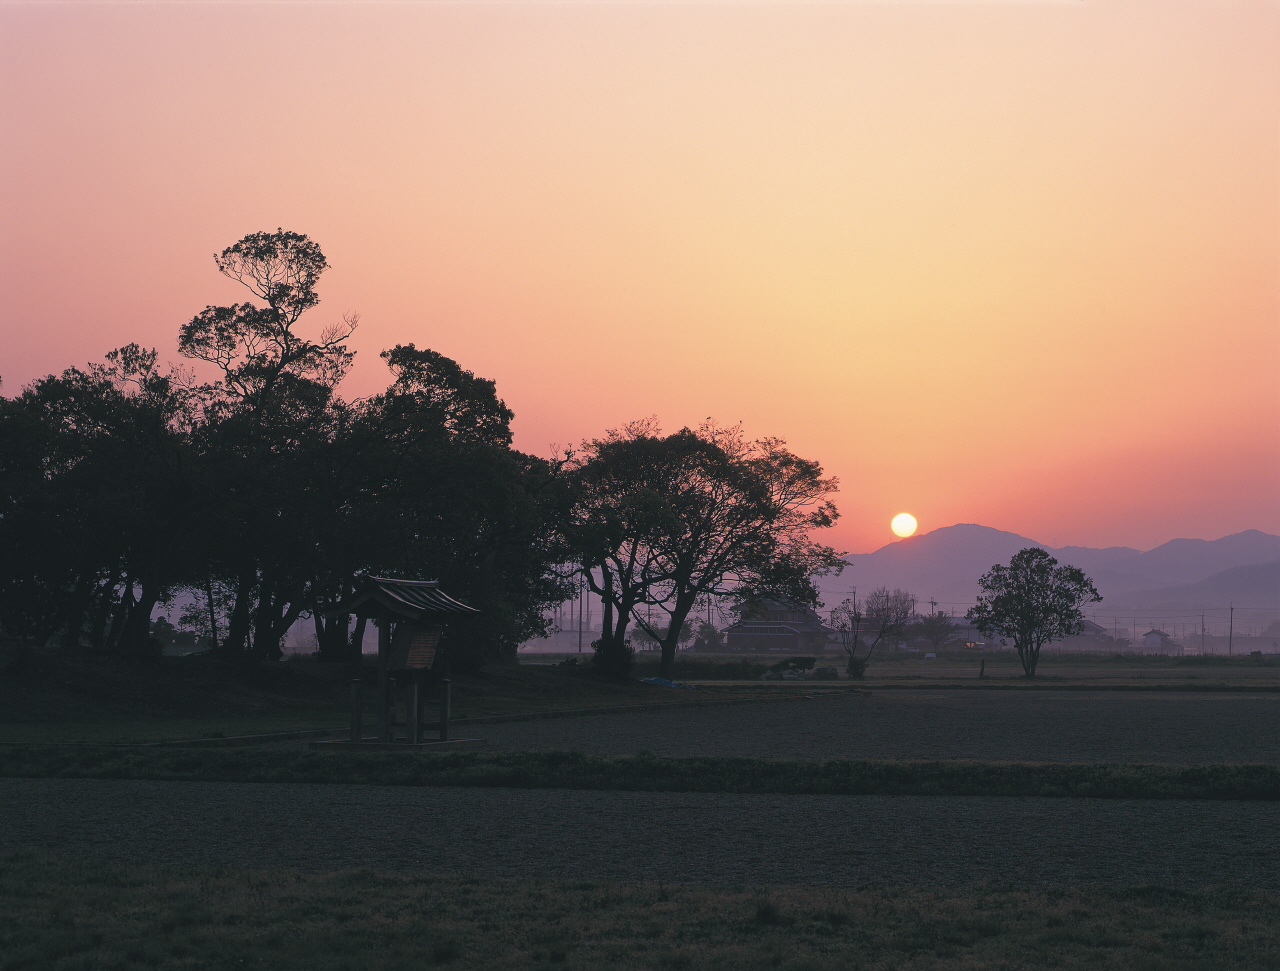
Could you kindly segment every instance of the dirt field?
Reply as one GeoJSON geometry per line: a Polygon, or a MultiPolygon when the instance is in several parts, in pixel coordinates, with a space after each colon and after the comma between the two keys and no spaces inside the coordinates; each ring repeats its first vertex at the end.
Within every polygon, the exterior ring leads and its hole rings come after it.
{"type": "Polygon", "coordinates": [[[1257,802],[741,795],[52,779],[0,779],[0,849],[41,848],[145,863],[323,870],[368,867],[399,872],[757,886],[814,884],[845,887],[916,885],[965,886],[996,882],[1027,886],[1093,884],[1194,887],[1231,883],[1253,889],[1280,890],[1280,804],[1257,802]]]}
{"type": "Polygon", "coordinates": [[[464,733],[486,738],[491,747],[511,749],[565,749],[601,754],[628,754],[645,749],[661,755],[753,756],[786,758],[915,759],[963,759],[1020,761],[1209,763],[1236,762],[1280,764],[1280,695],[1154,692],[875,690],[866,695],[805,701],[473,726],[464,733]]]}

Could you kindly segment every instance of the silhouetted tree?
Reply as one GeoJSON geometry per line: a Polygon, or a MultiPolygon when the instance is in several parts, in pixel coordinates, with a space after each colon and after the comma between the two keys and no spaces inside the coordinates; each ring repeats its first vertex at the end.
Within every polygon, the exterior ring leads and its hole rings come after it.
{"type": "Polygon", "coordinates": [[[382,354],[395,378],[386,392],[354,405],[330,478],[343,498],[331,544],[343,546],[335,552],[333,582],[350,575],[352,567],[409,578],[445,580],[451,593],[481,611],[476,617],[450,624],[441,640],[442,649],[458,667],[475,668],[488,661],[514,658],[519,642],[546,633],[543,612],[566,597],[569,585],[552,567],[563,555],[557,528],[564,502],[562,485],[551,462],[511,450],[510,411],[497,395],[493,381],[479,378],[441,354],[409,345],[397,346],[382,354]]]}
{"type": "Polygon", "coordinates": [[[634,423],[587,445],[574,463],[575,500],[568,529],[570,544],[605,608],[600,653],[616,652],[618,670],[625,666],[625,630],[632,621],[662,646],[661,676],[670,677],[680,634],[696,604],[705,596],[732,596],[742,601],[767,595],[806,605],[817,603],[811,576],[841,567],[836,552],[809,539],[808,531],[830,526],[838,515],[829,498],[837,483],[823,477],[820,465],[794,456],[779,439],[746,441],[737,428],[723,429],[711,423],[663,437],[653,421],[634,423]],[[640,607],[657,607],[667,623],[652,624],[640,607]]]}
{"type": "Polygon", "coordinates": [[[315,286],[328,264],[318,245],[302,234],[280,231],[247,235],[214,258],[219,272],[240,283],[263,302],[208,307],[180,329],[179,350],[183,355],[217,365],[223,377],[198,389],[203,411],[195,432],[214,496],[209,513],[218,524],[212,572],[234,588],[234,600],[220,649],[230,656],[274,660],[280,656],[280,638],[313,602],[309,586],[320,568],[316,532],[330,522],[334,496],[325,488],[326,472],[345,406],[333,394],[355,356],[344,344],[358,322],[354,316],[325,328],[318,342],[301,337],[294,328],[302,314],[320,302],[315,286]]]}
{"type": "Polygon", "coordinates": [[[931,613],[911,624],[907,633],[926,640],[937,652],[948,641],[954,637],[960,629],[947,614],[940,612],[931,613]]]}
{"type": "Polygon", "coordinates": [[[70,645],[85,637],[98,648],[143,659],[151,655],[149,623],[152,609],[189,575],[194,561],[182,527],[200,501],[188,446],[191,395],[180,376],[158,369],[155,352],[130,345],[107,354],[105,362],[41,379],[0,408],[0,593],[0,625],[7,631],[43,642],[58,633],[70,645]]]}
{"type": "Polygon", "coordinates": [[[875,590],[864,599],[859,599],[855,592],[832,611],[832,621],[847,655],[847,673],[850,678],[861,678],[872,654],[880,642],[899,638],[907,629],[915,610],[915,599],[913,595],[900,589],[889,591],[885,586],[875,590]],[[860,655],[863,637],[868,639],[866,655],[860,655]]]}
{"type": "Polygon", "coordinates": [[[1028,548],[1014,555],[1008,566],[996,565],[978,581],[982,593],[966,615],[984,635],[1005,637],[1013,641],[1027,677],[1034,677],[1041,649],[1048,642],[1080,633],[1084,628],[1083,604],[1102,601],[1093,583],[1078,567],[1058,565],[1058,561],[1041,548],[1028,548]]]}
{"type": "Polygon", "coordinates": [[[715,625],[705,620],[698,621],[693,650],[718,650],[723,646],[724,636],[715,625]]]}

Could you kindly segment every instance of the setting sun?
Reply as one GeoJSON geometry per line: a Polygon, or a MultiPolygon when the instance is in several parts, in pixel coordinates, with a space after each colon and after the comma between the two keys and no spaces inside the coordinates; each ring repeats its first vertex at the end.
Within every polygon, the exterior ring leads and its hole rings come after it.
{"type": "Polygon", "coordinates": [[[896,536],[905,538],[914,534],[917,528],[917,520],[911,515],[907,513],[900,513],[891,520],[891,528],[896,536]]]}

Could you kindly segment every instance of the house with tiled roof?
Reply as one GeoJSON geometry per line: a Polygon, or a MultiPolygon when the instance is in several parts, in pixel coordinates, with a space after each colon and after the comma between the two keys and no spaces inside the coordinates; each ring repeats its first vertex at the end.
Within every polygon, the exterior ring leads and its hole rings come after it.
{"type": "Polygon", "coordinates": [[[757,607],[741,610],[738,621],[723,630],[726,640],[726,647],[729,651],[760,653],[821,654],[836,631],[823,624],[819,615],[812,610],[774,601],[765,601],[757,607]]]}

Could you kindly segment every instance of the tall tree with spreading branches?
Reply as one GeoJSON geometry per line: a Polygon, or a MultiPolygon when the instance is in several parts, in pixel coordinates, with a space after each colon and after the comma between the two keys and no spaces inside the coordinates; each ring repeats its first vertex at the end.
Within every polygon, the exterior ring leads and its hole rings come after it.
{"type": "Polygon", "coordinates": [[[841,562],[835,551],[810,539],[808,532],[832,526],[838,514],[830,498],[837,484],[814,462],[798,458],[778,439],[747,440],[736,427],[726,429],[709,422],[664,437],[653,420],[634,423],[586,445],[575,466],[579,489],[569,533],[589,583],[604,603],[603,649],[625,656],[624,633],[631,622],[662,646],[661,676],[670,678],[681,633],[696,605],[709,596],[751,600],[774,595],[801,606],[817,603],[812,575],[840,570],[841,562]]]}
{"type": "Polygon", "coordinates": [[[1005,637],[1013,641],[1026,676],[1034,678],[1042,647],[1047,643],[1080,633],[1084,630],[1083,605],[1103,600],[1092,582],[1079,567],[1058,565],[1058,561],[1043,549],[1027,548],[1014,555],[1008,566],[996,565],[978,581],[982,594],[966,615],[984,635],[1005,637]]]}

